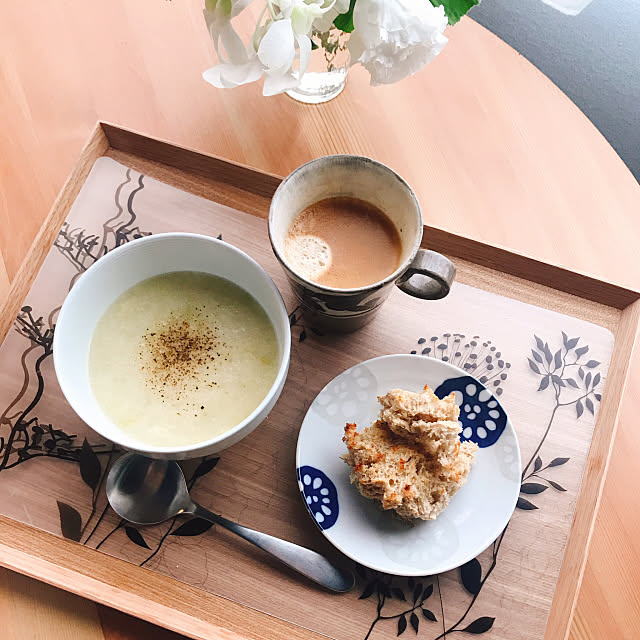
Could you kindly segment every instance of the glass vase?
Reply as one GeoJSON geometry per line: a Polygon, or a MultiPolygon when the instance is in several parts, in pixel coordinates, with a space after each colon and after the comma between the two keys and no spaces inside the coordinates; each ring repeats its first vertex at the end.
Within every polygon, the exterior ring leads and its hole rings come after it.
{"type": "Polygon", "coordinates": [[[321,33],[313,32],[312,39],[314,48],[311,53],[309,66],[298,87],[287,91],[287,95],[300,102],[311,104],[317,104],[327,102],[340,94],[345,86],[350,60],[350,56],[347,44],[349,34],[332,27],[329,31],[321,33]]]}

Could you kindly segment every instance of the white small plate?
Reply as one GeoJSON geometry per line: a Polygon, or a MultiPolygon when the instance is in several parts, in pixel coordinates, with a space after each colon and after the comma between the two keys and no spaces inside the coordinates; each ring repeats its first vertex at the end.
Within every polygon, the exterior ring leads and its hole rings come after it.
{"type": "Polygon", "coordinates": [[[366,567],[393,575],[424,576],[451,570],[474,558],[491,544],[506,526],[514,510],[519,493],[521,470],[520,452],[514,429],[504,409],[484,385],[458,368],[442,361],[419,355],[390,355],[372,359],[356,365],[334,378],[317,396],[308,410],[299,433],[296,461],[300,491],[310,514],[323,533],[340,551],[366,567]],[[480,446],[466,483],[453,497],[445,510],[433,521],[404,522],[389,512],[384,512],[350,485],[349,476],[350,468],[339,458],[347,451],[342,439],[345,423],[356,422],[359,430],[370,425],[376,418],[379,410],[378,397],[394,387],[419,392],[427,383],[440,398],[456,390],[456,401],[461,408],[462,440],[471,439],[480,446]]]}

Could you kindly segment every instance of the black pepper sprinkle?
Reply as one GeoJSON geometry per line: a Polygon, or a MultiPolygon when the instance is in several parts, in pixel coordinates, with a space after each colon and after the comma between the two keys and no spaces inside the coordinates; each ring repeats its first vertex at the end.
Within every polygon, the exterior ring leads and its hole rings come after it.
{"type": "Polygon", "coordinates": [[[199,390],[199,384],[217,385],[215,377],[218,371],[218,363],[227,350],[227,344],[220,339],[217,326],[213,323],[196,308],[196,311],[183,316],[173,313],[151,331],[147,328],[143,336],[139,355],[141,362],[141,370],[145,372],[146,384],[158,391],[170,392],[175,391],[177,400],[190,391],[199,390]]]}

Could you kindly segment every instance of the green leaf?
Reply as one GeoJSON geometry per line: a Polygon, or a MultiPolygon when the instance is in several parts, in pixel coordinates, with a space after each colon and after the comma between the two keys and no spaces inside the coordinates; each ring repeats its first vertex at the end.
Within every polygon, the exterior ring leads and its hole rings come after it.
{"type": "Polygon", "coordinates": [[[443,6],[450,25],[456,24],[460,19],[464,15],[475,5],[479,4],[480,0],[430,0],[434,6],[443,6]]]}
{"type": "Polygon", "coordinates": [[[339,14],[334,20],[334,26],[344,32],[349,33],[353,32],[354,28],[353,18],[353,14],[356,0],[350,0],[349,8],[347,12],[343,14],[339,14]]]}

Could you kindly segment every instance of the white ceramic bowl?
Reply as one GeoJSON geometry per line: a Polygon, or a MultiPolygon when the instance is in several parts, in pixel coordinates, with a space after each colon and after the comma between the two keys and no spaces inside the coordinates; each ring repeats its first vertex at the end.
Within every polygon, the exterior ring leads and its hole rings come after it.
{"type": "Polygon", "coordinates": [[[55,370],[62,392],[73,409],[96,432],[123,447],[152,457],[178,459],[199,457],[220,451],[236,443],[254,430],[266,417],[275,404],[283,388],[288,371],[291,339],[288,315],[280,293],[269,275],[248,255],[225,242],[203,235],[183,233],[169,233],[144,237],[113,250],[90,267],[79,279],[65,300],[57,321],[53,349],[55,370]],[[279,346],[279,366],[276,378],[268,393],[256,409],[244,420],[226,432],[208,440],[182,447],[155,447],[131,437],[105,415],[95,398],[90,386],[88,366],[90,346],[96,324],[109,305],[130,287],[150,277],[173,271],[199,271],[226,278],[241,287],[253,296],[266,312],[274,327],[279,346]]]}

